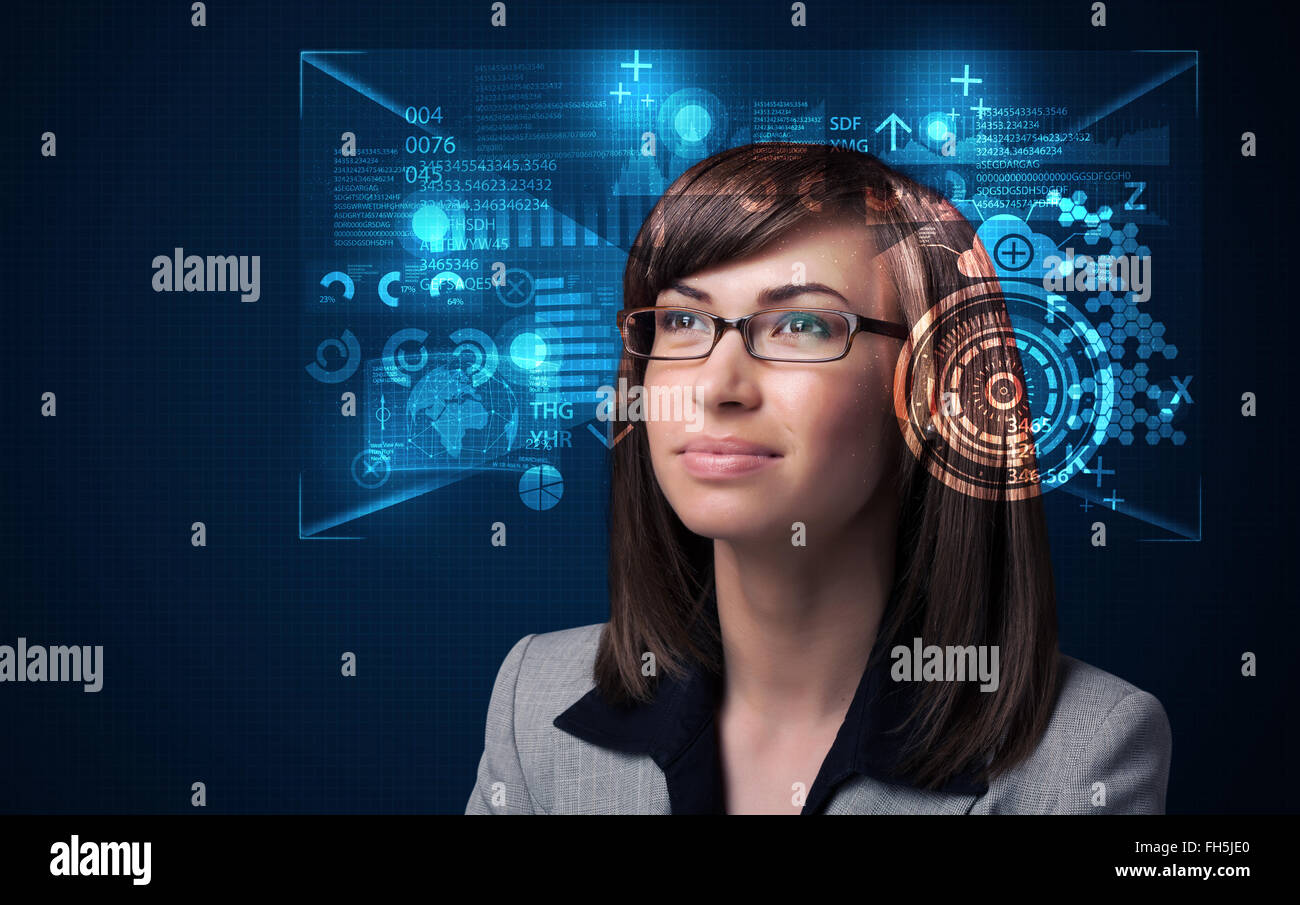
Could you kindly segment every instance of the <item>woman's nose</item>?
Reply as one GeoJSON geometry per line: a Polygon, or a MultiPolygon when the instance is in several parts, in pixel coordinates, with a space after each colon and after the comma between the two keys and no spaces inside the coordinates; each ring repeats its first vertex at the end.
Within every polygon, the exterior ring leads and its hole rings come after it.
{"type": "Polygon", "coordinates": [[[743,335],[736,329],[726,329],[695,376],[702,404],[712,406],[728,402],[738,402],[748,406],[756,404],[759,397],[754,371],[759,362],[750,355],[746,347],[743,335]]]}

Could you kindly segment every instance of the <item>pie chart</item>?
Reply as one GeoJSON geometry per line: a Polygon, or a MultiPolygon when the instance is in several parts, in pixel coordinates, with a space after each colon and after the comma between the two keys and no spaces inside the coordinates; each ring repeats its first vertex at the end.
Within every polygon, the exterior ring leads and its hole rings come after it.
{"type": "Polygon", "coordinates": [[[563,480],[558,470],[549,465],[532,466],[524,472],[519,481],[519,492],[522,502],[531,509],[539,511],[550,509],[558,503],[563,493],[563,480]]]}

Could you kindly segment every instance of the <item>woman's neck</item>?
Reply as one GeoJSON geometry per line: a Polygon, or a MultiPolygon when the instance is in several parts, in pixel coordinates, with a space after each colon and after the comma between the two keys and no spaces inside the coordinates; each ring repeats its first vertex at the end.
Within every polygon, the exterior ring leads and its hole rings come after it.
{"type": "Polygon", "coordinates": [[[898,511],[896,503],[875,501],[833,539],[808,538],[807,545],[714,540],[715,589],[724,656],[723,707],[741,709],[763,721],[788,727],[841,719],[855,692],[876,637],[893,582],[898,511]]]}

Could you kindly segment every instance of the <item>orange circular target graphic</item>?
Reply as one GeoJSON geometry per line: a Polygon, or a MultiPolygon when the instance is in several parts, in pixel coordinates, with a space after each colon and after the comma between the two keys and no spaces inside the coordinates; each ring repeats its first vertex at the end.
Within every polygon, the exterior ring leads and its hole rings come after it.
{"type": "Polygon", "coordinates": [[[909,449],[934,477],[954,489],[980,499],[1025,499],[1041,493],[1029,399],[1014,329],[1007,314],[1001,287],[996,283],[981,283],[958,290],[927,311],[916,323],[898,358],[894,383],[895,414],[909,449]]]}

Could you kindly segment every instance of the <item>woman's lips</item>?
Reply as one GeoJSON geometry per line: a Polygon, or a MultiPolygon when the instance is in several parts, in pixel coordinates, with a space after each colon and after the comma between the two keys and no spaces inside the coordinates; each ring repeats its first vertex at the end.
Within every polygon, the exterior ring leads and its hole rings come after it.
{"type": "Polygon", "coordinates": [[[778,462],[781,456],[773,454],[749,454],[712,452],[687,449],[680,454],[685,470],[696,477],[708,478],[732,477],[751,474],[778,462]]]}

